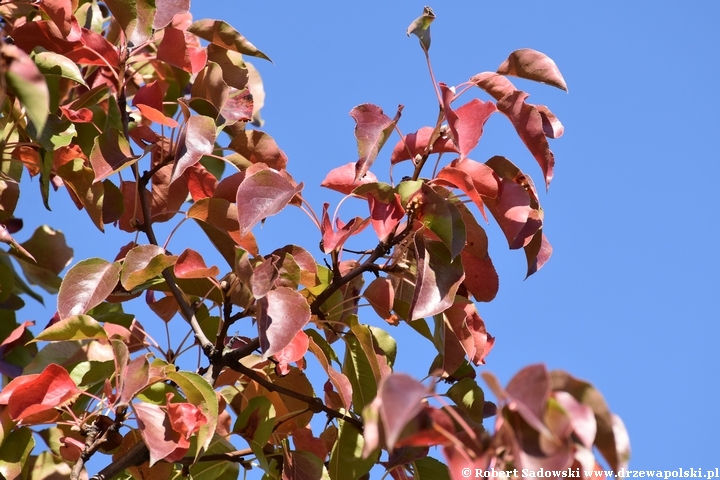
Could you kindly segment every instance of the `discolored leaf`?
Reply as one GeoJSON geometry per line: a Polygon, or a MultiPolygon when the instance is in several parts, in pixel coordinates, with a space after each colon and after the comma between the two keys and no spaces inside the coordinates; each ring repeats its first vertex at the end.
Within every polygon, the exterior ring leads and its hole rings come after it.
{"type": "Polygon", "coordinates": [[[400,373],[395,373],[383,379],[378,388],[378,394],[373,404],[378,408],[385,436],[385,440],[388,450],[392,450],[406,425],[422,410],[424,398],[429,394],[428,389],[418,381],[406,374],[400,373]]]}
{"type": "Polygon", "coordinates": [[[356,122],[355,135],[357,140],[359,159],[356,164],[355,182],[361,180],[369,170],[381,149],[391,134],[400,118],[403,109],[403,105],[399,105],[394,119],[391,119],[385,115],[380,107],[372,104],[363,104],[351,109],[350,114],[356,122]]]}
{"type": "Polygon", "coordinates": [[[199,407],[207,422],[200,426],[197,432],[197,443],[199,447],[195,457],[196,460],[201,457],[203,453],[209,446],[217,426],[219,409],[216,395],[212,388],[205,379],[196,373],[184,371],[169,372],[166,376],[180,387],[190,403],[199,407]]]}
{"type": "Polygon", "coordinates": [[[160,460],[165,458],[172,454],[180,445],[182,437],[179,433],[173,429],[169,418],[166,412],[159,406],[143,402],[133,402],[131,406],[137,418],[139,429],[144,441],[148,448],[150,457],[149,464],[151,467],[160,460]]]}
{"type": "Polygon", "coordinates": [[[28,458],[35,445],[32,430],[28,428],[18,428],[11,431],[5,436],[0,435],[0,477],[7,479],[19,479],[23,478],[23,470],[27,471],[28,458]]]}
{"type": "Polygon", "coordinates": [[[420,235],[416,235],[414,243],[417,261],[417,278],[409,318],[414,320],[431,316],[444,311],[451,306],[458,288],[464,277],[463,268],[460,258],[451,261],[442,243],[426,240],[420,235]]]}
{"type": "Polygon", "coordinates": [[[194,22],[188,29],[189,32],[194,34],[201,38],[221,47],[247,55],[258,57],[270,61],[270,58],[260,51],[243,36],[227,23],[219,20],[204,19],[194,22]]]}
{"type": "Polygon", "coordinates": [[[190,0],[155,0],[155,5],[157,9],[153,20],[152,27],[156,30],[163,28],[170,24],[175,16],[179,14],[188,13],[190,6],[190,0]]]}
{"type": "Polygon", "coordinates": [[[122,269],[120,277],[121,283],[125,289],[129,291],[151,279],[160,275],[164,269],[169,267],[175,264],[177,257],[166,255],[164,249],[155,245],[141,245],[131,249],[127,254],[122,265],[122,269]]]}
{"type": "Polygon", "coordinates": [[[393,316],[392,311],[395,294],[392,282],[386,277],[378,277],[371,282],[366,288],[363,294],[377,314],[388,322],[393,316]]]}
{"type": "MultiPolygon", "coordinates": [[[[418,220],[437,236],[443,243],[450,254],[450,259],[454,261],[464,247],[466,238],[465,224],[459,211],[451,201],[445,199],[431,187],[423,183],[419,193],[412,198],[420,204],[418,220]]],[[[400,188],[400,195],[405,198],[404,191],[400,188]]]]}
{"type": "Polygon", "coordinates": [[[372,194],[368,193],[367,198],[370,210],[371,223],[378,237],[381,241],[385,241],[388,237],[396,228],[405,215],[405,211],[400,200],[400,196],[397,193],[393,194],[392,200],[388,202],[383,201],[372,194]]]}
{"type": "Polygon", "coordinates": [[[89,159],[95,173],[95,182],[101,181],[116,172],[134,163],[139,157],[132,155],[128,141],[124,138],[123,134],[116,129],[110,128],[95,138],[92,150],[89,159]]]}
{"type": "Polygon", "coordinates": [[[332,361],[338,361],[335,352],[329,344],[313,330],[308,330],[308,350],[314,354],[327,374],[331,383],[335,388],[339,396],[341,404],[339,408],[349,409],[353,399],[352,395],[353,389],[349,379],[346,375],[337,371],[332,365],[332,361]]]}
{"type": "MultiPolygon", "coordinates": [[[[401,161],[415,158],[425,153],[435,130],[433,127],[423,127],[416,132],[406,135],[396,144],[391,155],[391,164],[395,164],[401,161]]],[[[444,134],[440,134],[434,142],[430,151],[432,153],[459,153],[458,149],[455,145],[450,137],[444,134]]]]}
{"type": "Polygon", "coordinates": [[[329,479],[327,471],[322,461],[315,455],[308,451],[292,451],[286,448],[283,453],[283,461],[282,480],[308,480],[329,479]]]}
{"type": "Polygon", "coordinates": [[[554,61],[543,53],[530,49],[526,48],[514,51],[510,55],[498,68],[497,73],[505,75],[511,75],[547,84],[568,92],[567,86],[562,75],[554,61]]]}
{"type": "Polygon", "coordinates": [[[139,88],[133,99],[133,105],[137,107],[146,119],[155,122],[165,125],[171,128],[176,128],[178,125],[177,121],[164,115],[163,99],[165,95],[163,90],[162,85],[159,81],[155,80],[139,88]]]}
{"type": "Polygon", "coordinates": [[[212,118],[200,115],[195,115],[189,119],[178,140],[178,146],[173,167],[170,183],[174,183],[183,173],[186,169],[200,161],[203,155],[209,155],[213,153],[216,135],[215,123],[212,118]]]}
{"type": "Polygon", "coordinates": [[[90,316],[86,315],[75,315],[70,317],[63,319],[51,325],[41,332],[32,340],[33,342],[42,341],[61,341],[74,340],[97,339],[108,339],[106,332],[100,324],[90,316]]]}
{"type": "Polygon", "coordinates": [[[92,308],[104,301],[113,291],[119,279],[121,267],[119,263],[111,263],[99,258],[92,258],[79,262],[70,268],[61,283],[57,299],[58,313],[61,320],[74,315],[81,315],[86,313],[92,308]]]}
{"type": "Polygon", "coordinates": [[[491,115],[497,110],[496,105],[492,102],[483,102],[478,99],[474,99],[461,106],[455,112],[458,119],[451,128],[453,129],[457,139],[461,158],[465,158],[477,145],[483,133],[483,127],[491,115]]]}
{"type": "Polygon", "coordinates": [[[249,168],[245,178],[237,189],[236,203],[244,207],[238,211],[238,220],[241,236],[247,235],[256,224],[268,217],[276,214],[283,210],[296,194],[302,190],[304,184],[294,185],[285,177],[273,169],[265,168],[252,171],[249,168]]]}
{"type": "Polygon", "coordinates": [[[528,268],[526,278],[535,273],[544,266],[552,254],[552,247],[540,228],[535,234],[529,243],[524,247],[528,268]]]}
{"type": "MultiPolygon", "coordinates": [[[[452,305],[443,312],[443,318],[446,331],[444,338],[446,345],[445,355],[448,356],[451,341],[449,337],[454,336],[464,351],[469,361],[476,365],[485,364],[484,360],[494,346],[495,339],[488,333],[484,322],[479,315],[473,303],[458,295],[452,305]]],[[[454,373],[454,368],[448,368],[453,371],[447,373],[454,373]]],[[[454,365],[455,369],[460,365],[454,365]]],[[[447,365],[448,358],[445,359],[447,365]]]]}
{"type": "Polygon", "coordinates": [[[308,350],[309,344],[309,339],[305,331],[299,330],[289,344],[279,351],[275,353],[274,357],[277,362],[277,372],[281,375],[286,375],[290,372],[289,365],[291,363],[300,361],[308,350]]]}
{"type": "Polygon", "coordinates": [[[74,196],[79,208],[84,208],[97,228],[101,231],[104,231],[104,222],[103,217],[104,191],[104,183],[94,183],[94,179],[95,175],[92,169],[88,168],[80,157],[75,159],[62,165],[57,169],[57,173],[74,196]]]}
{"type": "Polygon", "coordinates": [[[355,217],[346,224],[338,218],[335,219],[335,227],[334,229],[329,217],[328,210],[329,204],[325,203],[323,206],[323,213],[321,226],[322,240],[322,249],[324,253],[330,253],[331,251],[341,249],[344,244],[350,236],[360,233],[369,223],[368,219],[364,220],[359,217],[355,217]]]}
{"type": "Polygon", "coordinates": [[[431,8],[425,5],[422,15],[413,21],[407,29],[407,34],[409,37],[412,33],[419,38],[421,46],[426,53],[428,52],[431,44],[430,25],[435,18],[435,14],[431,8]]]}
{"type": "Polygon", "coordinates": [[[27,116],[33,123],[38,137],[43,132],[49,111],[49,91],[44,77],[30,57],[17,46],[4,43],[0,49],[0,53],[4,67],[4,73],[5,81],[10,93],[15,95],[25,108],[27,116]]]}
{"type": "Polygon", "coordinates": [[[261,310],[258,319],[258,325],[260,344],[263,354],[265,360],[285,348],[293,339],[296,335],[310,320],[310,309],[306,299],[300,293],[287,287],[279,287],[267,293],[263,299],[258,302],[261,310]]]}
{"type": "Polygon", "coordinates": [[[510,80],[502,75],[495,72],[483,72],[472,77],[469,82],[474,84],[488,93],[496,100],[500,100],[507,95],[512,93],[517,90],[510,80]]]}
{"type": "Polygon", "coordinates": [[[148,40],[152,35],[154,28],[153,22],[156,12],[156,2],[153,0],[107,0],[105,3],[110,10],[113,16],[118,22],[123,30],[128,41],[133,45],[139,45],[148,40]]]}
{"type": "Polygon", "coordinates": [[[511,180],[505,178],[501,179],[502,192],[498,199],[485,198],[485,203],[495,218],[506,237],[510,248],[515,249],[521,248],[529,244],[536,233],[542,226],[542,219],[539,211],[531,207],[531,198],[526,189],[511,180]]]}
{"type": "Polygon", "coordinates": [[[340,167],[336,167],[327,174],[321,185],[322,186],[339,192],[348,195],[352,193],[354,189],[360,185],[374,183],[378,181],[376,176],[372,172],[368,172],[359,180],[355,182],[355,162],[351,162],[340,167]]]}
{"type": "Polygon", "coordinates": [[[557,117],[544,105],[535,105],[536,108],[540,114],[542,119],[543,131],[546,137],[554,139],[559,138],[564,134],[564,127],[557,117]]]}

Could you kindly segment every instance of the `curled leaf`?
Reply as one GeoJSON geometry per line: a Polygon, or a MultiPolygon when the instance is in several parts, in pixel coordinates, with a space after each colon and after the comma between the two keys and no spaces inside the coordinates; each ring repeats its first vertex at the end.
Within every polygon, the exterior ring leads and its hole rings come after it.
{"type": "Polygon", "coordinates": [[[497,73],[505,75],[511,75],[547,84],[568,92],[567,86],[563,77],[554,61],[546,55],[535,50],[524,48],[512,52],[508,58],[498,68],[497,73]]]}
{"type": "Polygon", "coordinates": [[[435,18],[435,15],[433,11],[429,6],[425,6],[422,15],[414,20],[407,29],[407,34],[409,37],[412,33],[417,36],[424,51],[427,53],[429,50],[431,42],[430,25],[435,18]]]}

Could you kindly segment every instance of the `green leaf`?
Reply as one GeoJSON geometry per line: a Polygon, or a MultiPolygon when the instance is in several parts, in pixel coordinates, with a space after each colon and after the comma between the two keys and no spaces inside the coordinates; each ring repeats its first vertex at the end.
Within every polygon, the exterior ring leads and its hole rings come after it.
{"type": "Polygon", "coordinates": [[[414,480],[451,480],[447,466],[436,459],[431,457],[426,457],[414,461],[415,473],[414,480]]]}
{"type": "Polygon", "coordinates": [[[358,339],[353,335],[345,335],[343,337],[347,346],[343,366],[343,372],[351,382],[352,388],[353,410],[359,412],[374,399],[377,393],[377,381],[370,363],[358,339]]]}
{"type": "Polygon", "coordinates": [[[28,126],[28,132],[47,152],[52,152],[63,146],[68,146],[77,134],[76,126],[69,121],[49,113],[46,119],[44,127],[39,134],[33,123],[28,126]]]}
{"type": "Polygon", "coordinates": [[[484,392],[473,379],[467,377],[462,379],[455,384],[447,391],[447,395],[455,402],[458,407],[470,416],[470,418],[479,423],[482,423],[483,418],[484,392]]]}
{"type": "Polygon", "coordinates": [[[243,36],[227,23],[219,20],[206,19],[196,21],[188,28],[188,32],[192,33],[203,39],[223,48],[244,54],[261,58],[271,61],[269,57],[259,50],[243,36]]]}
{"type": "Polygon", "coordinates": [[[97,339],[107,339],[107,335],[101,324],[90,316],[86,315],[76,315],[63,319],[40,332],[31,342],[44,341],[59,341],[74,340],[97,339]]]}
{"type": "Polygon", "coordinates": [[[262,449],[267,443],[272,433],[276,423],[275,419],[276,415],[275,408],[267,397],[259,396],[251,399],[243,410],[238,416],[233,429],[233,433],[240,433],[247,442],[260,463],[262,469],[267,472],[270,468],[266,457],[262,449]]]}
{"type": "Polygon", "coordinates": [[[30,55],[42,74],[46,76],[54,76],[66,78],[74,81],[82,85],[87,86],[82,74],[77,64],[63,55],[48,51],[42,51],[42,47],[37,47],[30,55]]]}
{"type": "MultiPolygon", "coordinates": [[[[235,462],[218,460],[220,461],[207,461],[199,462],[190,467],[190,475],[193,480],[237,480],[239,477],[239,464],[235,462]]],[[[228,453],[237,450],[228,440],[216,434],[213,438],[205,453],[208,455],[228,453]]]]}
{"type": "Polygon", "coordinates": [[[334,446],[330,456],[329,475],[332,480],[356,480],[368,473],[378,459],[380,452],[378,451],[364,460],[362,454],[365,441],[359,429],[350,423],[339,420],[339,427],[338,439],[334,446]]]}
{"type": "Polygon", "coordinates": [[[58,306],[58,313],[61,319],[76,315],[84,314],[92,308],[104,301],[112,292],[117,284],[119,278],[121,267],[117,262],[111,263],[99,258],[92,258],[79,262],[68,271],[60,286],[57,300],[58,306]]]}
{"type": "Polygon", "coordinates": [[[199,447],[195,459],[196,461],[209,446],[216,428],[218,420],[218,405],[217,398],[213,389],[204,378],[197,374],[185,371],[167,373],[167,377],[178,385],[185,395],[189,402],[199,407],[202,412],[209,421],[198,430],[197,439],[199,447]]]}
{"type": "Polygon", "coordinates": [[[24,427],[11,432],[0,446],[0,477],[10,479],[19,478],[30,453],[35,445],[31,429],[24,427]]]}
{"type": "Polygon", "coordinates": [[[460,212],[452,203],[444,198],[427,185],[423,185],[421,189],[421,201],[422,205],[419,214],[419,220],[434,233],[436,234],[445,245],[450,253],[452,261],[456,258],[464,248],[466,239],[466,228],[460,212]]]}
{"type": "Polygon", "coordinates": [[[372,326],[368,326],[373,338],[374,343],[385,355],[389,366],[392,367],[395,361],[397,353],[397,344],[392,336],[381,328],[372,326]]]}
{"type": "Polygon", "coordinates": [[[166,268],[175,264],[178,256],[172,256],[166,255],[164,249],[155,245],[140,245],[130,250],[124,260],[120,277],[121,282],[124,288],[129,291],[153,278],[158,277],[166,268]]]}
{"type": "Polygon", "coordinates": [[[3,44],[0,53],[5,67],[4,71],[6,84],[9,89],[18,99],[25,108],[27,116],[32,121],[37,136],[42,134],[48,117],[50,96],[45,78],[33,61],[24,51],[13,45],[3,44]]]}
{"type": "Polygon", "coordinates": [[[413,21],[407,29],[407,34],[409,37],[412,33],[419,38],[421,46],[426,53],[428,52],[431,44],[430,25],[435,18],[435,14],[431,8],[425,5],[422,15],[413,21]]]}

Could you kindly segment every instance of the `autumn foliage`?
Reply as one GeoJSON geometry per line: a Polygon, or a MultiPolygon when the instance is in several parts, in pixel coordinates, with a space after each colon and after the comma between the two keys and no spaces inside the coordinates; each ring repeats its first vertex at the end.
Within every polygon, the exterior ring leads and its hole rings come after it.
{"type": "MultiPolygon", "coordinates": [[[[495,342],[475,303],[492,301],[499,287],[482,222],[497,221],[511,249],[524,251],[529,277],[548,262],[552,249],[543,229],[544,214],[534,180],[509,159],[498,155],[483,162],[471,158],[490,116],[500,114],[508,119],[540,168],[544,188],[550,187],[555,160],[548,141],[562,136],[564,127],[546,106],[533,104],[509,79],[514,76],[568,90],[559,69],[548,56],[530,49],[515,50],[494,72],[483,72],[454,87],[433,80],[439,114],[416,132],[401,134],[402,104],[388,114],[369,102],[352,108],[359,157],[330,171],[321,185],[367,207],[365,217],[341,218],[328,202],[316,211],[303,197],[304,186],[290,174],[291,162],[269,134],[262,130],[263,81],[247,58],[270,59],[225,21],[191,19],[188,1],[104,0],[44,0],[0,3],[3,42],[0,46],[0,239],[9,246],[0,258],[0,368],[4,386],[0,394],[0,475],[6,478],[153,478],[236,479],[243,469],[261,469],[268,479],[357,479],[386,470],[393,479],[462,478],[462,468],[593,470],[602,462],[615,471],[627,465],[629,446],[624,427],[591,384],[538,364],[523,369],[505,387],[483,366],[495,342]],[[42,224],[22,243],[14,239],[24,222],[14,216],[24,170],[35,180],[24,191],[40,187],[36,205],[49,208],[55,195],[68,195],[95,228],[127,231],[128,243],[120,251],[75,262],[62,233],[42,224]],[[292,245],[264,253],[252,233],[261,222],[290,208],[302,208],[318,229],[319,250],[292,245]],[[392,369],[399,346],[390,334],[397,328],[415,332],[438,350],[423,382],[392,369]],[[195,221],[227,264],[211,266],[195,245],[169,252],[154,230],[157,223],[195,221]],[[57,296],[57,312],[46,326],[15,320],[26,301],[42,301],[38,288],[57,296]],[[195,344],[160,347],[146,332],[179,316],[195,344]],[[377,238],[363,252],[345,249],[347,240],[367,229],[377,238]],[[405,161],[412,175],[383,181],[377,175],[405,161]],[[142,301],[156,316],[139,318],[131,312],[142,301]],[[305,374],[311,361],[327,376],[319,381],[305,374]],[[199,348],[203,358],[197,371],[184,370],[199,348]],[[486,401],[477,372],[498,402],[486,401]],[[388,157],[379,155],[392,136],[392,148],[388,157]],[[90,458],[100,471],[87,472],[90,458]]],[[[432,10],[427,8],[409,27],[429,62],[432,10]]]]}

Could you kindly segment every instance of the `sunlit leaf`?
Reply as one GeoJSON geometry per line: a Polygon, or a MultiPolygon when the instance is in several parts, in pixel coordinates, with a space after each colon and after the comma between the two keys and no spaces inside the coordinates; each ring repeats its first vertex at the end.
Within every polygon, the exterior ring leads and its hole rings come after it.
{"type": "Polygon", "coordinates": [[[183,130],[178,140],[178,148],[175,157],[170,183],[174,183],[183,173],[187,168],[199,162],[203,155],[207,155],[212,154],[214,147],[216,135],[215,121],[212,118],[200,115],[195,115],[190,118],[183,130]]]}
{"type": "Polygon", "coordinates": [[[265,359],[284,349],[293,339],[296,335],[310,320],[310,308],[305,298],[299,293],[287,287],[280,287],[269,292],[259,303],[261,309],[258,320],[258,326],[261,348],[265,359]]]}
{"type": "MultiPolygon", "coordinates": [[[[391,164],[395,164],[403,160],[414,159],[418,156],[423,154],[427,149],[435,129],[432,127],[423,127],[416,132],[406,135],[396,144],[391,155],[391,164]]],[[[432,153],[458,153],[459,151],[450,137],[445,134],[439,134],[434,142],[430,151],[432,153]]]]}
{"type": "Polygon", "coordinates": [[[203,39],[221,47],[247,55],[253,56],[270,60],[264,53],[260,51],[242,35],[226,22],[218,20],[205,19],[194,22],[187,30],[203,39]]]}
{"type": "Polygon", "coordinates": [[[496,100],[500,100],[507,95],[517,90],[513,84],[504,76],[495,72],[483,72],[472,77],[469,82],[474,84],[488,93],[496,100]]]}
{"type": "Polygon", "coordinates": [[[242,156],[243,159],[252,164],[259,163],[263,163],[272,168],[279,171],[286,168],[288,160],[286,155],[278,146],[274,139],[269,135],[264,132],[257,130],[243,130],[234,136],[228,148],[233,150],[242,156]]]}
{"type": "Polygon", "coordinates": [[[129,291],[141,284],[161,274],[163,270],[175,264],[177,257],[165,254],[164,249],[155,245],[140,245],[130,250],[123,261],[120,279],[124,288],[129,291]]]}
{"type": "Polygon", "coordinates": [[[218,417],[218,405],[217,398],[210,384],[198,374],[192,372],[182,371],[177,372],[171,372],[167,374],[168,379],[172,380],[180,387],[190,403],[198,406],[207,420],[207,422],[200,426],[197,435],[197,440],[199,447],[195,459],[199,458],[208,447],[211,441],[217,425],[218,417]]]}
{"type": "Polygon", "coordinates": [[[355,134],[357,141],[359,158],[355,167],[355,182],[361,180],[369,170],[381,149],[391,134],[400,118],[403,109],[403,105],[399,105],[394,119],[390,119],[387,115],[385,115],[380,107],[372,104],[363,104],[353,108],[350,113],[356,123],[355,134]]]}
{"type": "Polygon", "coordinates": [[[49,93],[45,78],[30,57],[19,48],[13,45],[3,44],[0,53],[3,62],[6,66],[4,73],[5,79],[10,92],[15,95],[25,108],[28,117],[33,123],[38,136],[43,132],[49,111],[49,93]]]}
{"type": "Polygon", "coordinates": [[[128,141],[124,137],[118,130],[111,128],[95,138],[93,148],[89,158],[95,173],[95,182],[101,181],[119,170],[129,165],[138,158],[132,155],[128,141]]]}
{"type": "Polygon", "coordinates": [[[158,60],[168,63],[189,73],[195,74],[205,67],[207,60],[207,51],[194,41],[191,34],[169,26],[163,29],[164,34],[157,51],[157,56],[158,60]]]}
{"type": "Polygon", "coordinates": [[[73,340],[96,339],[107,339],[106,331],[103,328],[95,319],[87,315],[75,315],[59,321],[48,327],[36,336],[32,341],[60,341],[73,340]]]}
{"type": "Polygon", "coordinates": [[[197,252],[189,248],[184,250],[182,254],[178,258],[174,268],[175,275],[179,278],[213,278],[218,276],[220,272],[218,268],[215,266],[208,268],[205,263],[203,257],[197,252]]]}
{"type": "Polygon", "coordinates": [[[78,263],[69,269],[60,286],[57,301],[59,317],[63,319],[75,315],[82,315],[106,299],[113,291],[119,279],[121,266],[118,262],[111,263],[99,258],[91,258],[78,263]]]}
{"type": "Polygon", "coordinates": [[[42,74],[47,77],[50,76],[58,76],[72,80],[82,85],[87,86],[84,78],[77,64],[63,55],[48,51],[35,51],[30,55],[33,60],[42,74]]]}
{"type": "Polygon", "coordinates": [[[265,167],[252,172],[248,169],[248,174],[237,190],[236,203],[244,208],[238,210],[238,220],[241,236],[248,234],[255,225],[264,219],[282,211],[295,195],[302,190],[304,184],[294,185],[285,177],[276,171],[265,167]]]}
{"type": "Polygon", "coordinates": [[[156,80],[140,87],[135,95],[132,104],[137,107],[145,118],[151,121],[156,122],[174,129],[178,125],[177,121],[169,117],[165,116],[163,104],[164,92],[161,83],[156,80]]]}
{"type": "Polygon", "coordinates": [[[6,404],[12,419],[17,422],[25,420],[29,423],[33,423],[32,417],[38,418],[39,415],[54,412],[55,407],[65,404],[78,396],[80,392],[66,370],[61,366],[54,364],[50,364],[40,374],[20,376],[3,388],[1,403],[6,404]]]}
{"type": "Polygon", "coordinates": [[[567,92],[567,86],[563,77],[554,61],[543,53],[527,48],[513,51],[508,58],[498,68],[497,73],[505,75],[511,75],[551,85],[567,92]]]}
{"type": "Polygon", "coordinates": [[[356,171],[355,166],[355,162],[351,162],[340,167],[337,167],[330,171],[322,182],[321,186],[337,191],[346,195],[350,194],[360,185],[377,182],[377,177],[371,172],[367,172],[361,180],[355,181],[355,177],[356,171]]]}

